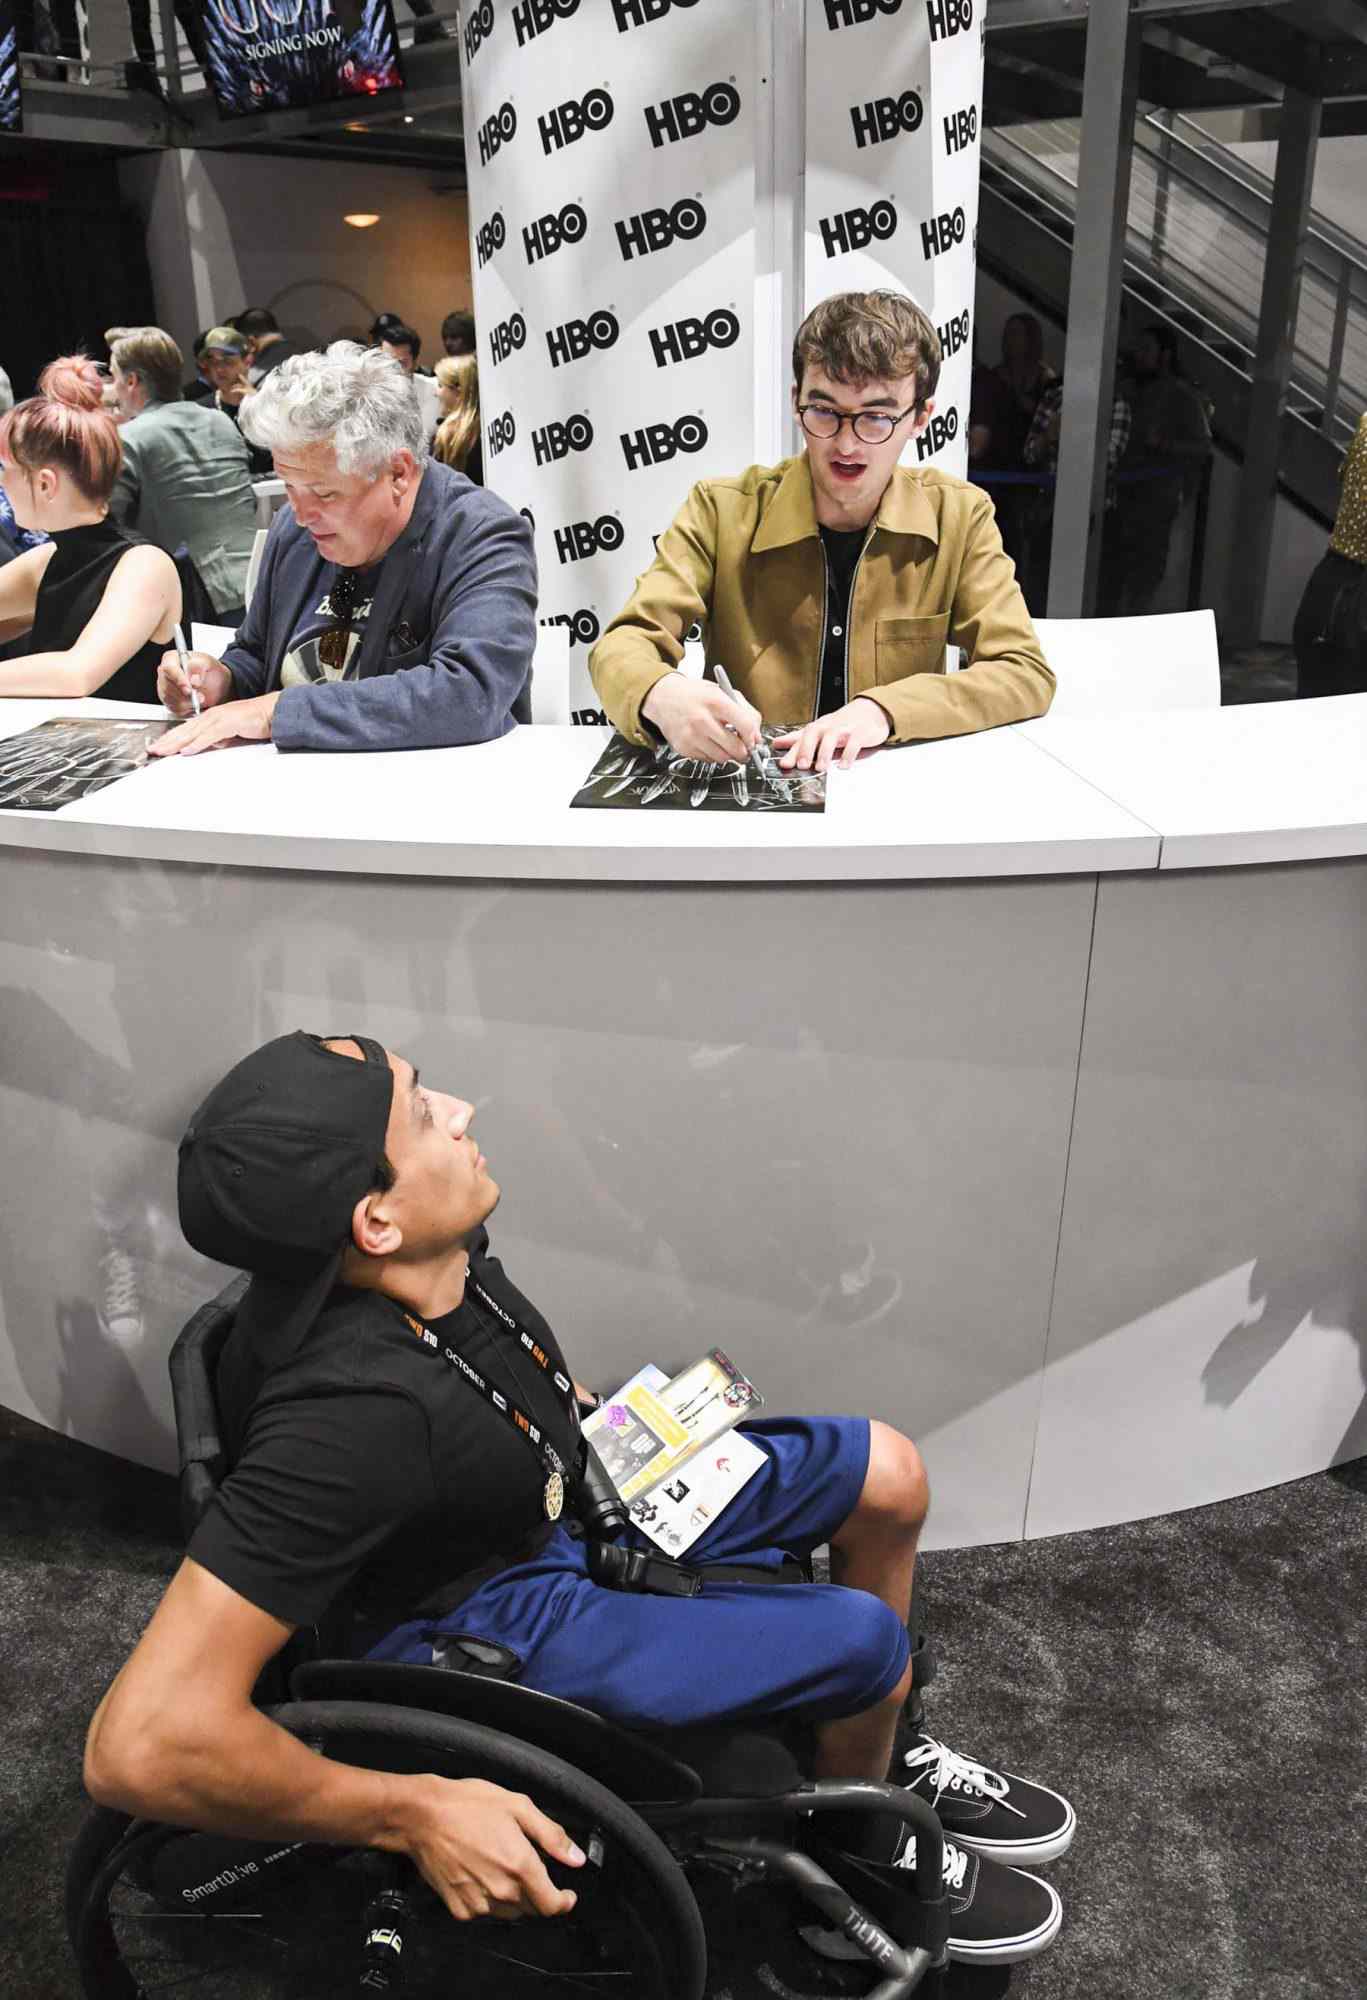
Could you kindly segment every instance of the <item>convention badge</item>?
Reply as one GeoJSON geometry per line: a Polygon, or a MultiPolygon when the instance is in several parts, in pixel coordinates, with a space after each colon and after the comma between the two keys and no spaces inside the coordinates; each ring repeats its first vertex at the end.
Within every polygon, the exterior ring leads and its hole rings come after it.
{"type": "Polygon", "coordinates": [[[561,1474],[552,1470],[546,1481],[543,1494],[543,1502],[545,1515],[548,1521],[555,1522],[561,1517],[564,1504],[564,1484],[561,1474]]]}

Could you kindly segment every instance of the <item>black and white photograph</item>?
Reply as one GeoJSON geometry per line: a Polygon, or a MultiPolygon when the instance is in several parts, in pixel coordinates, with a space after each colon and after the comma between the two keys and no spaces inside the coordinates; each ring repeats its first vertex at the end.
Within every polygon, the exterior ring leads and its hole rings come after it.
{"type": "Polygon", "coordinates": [[[822,773],[783,771],[771,744],[782,730],[770,726],[762,732],[762,747],[743,764],[726,764],[678,755],[667,743],[649,751],[634,745],[616,731],[571,802],[574,807],[638,810],[669,810],[687,812],[822,813],[826,802],[826,779],[822,773]]]}
{"type": "Polygon", "coordinates": [[[148,764],[148,745],[172,726],[169,722],[57,718],[0,741],[0,809],[53,812],[106,787],[148,764]]]}

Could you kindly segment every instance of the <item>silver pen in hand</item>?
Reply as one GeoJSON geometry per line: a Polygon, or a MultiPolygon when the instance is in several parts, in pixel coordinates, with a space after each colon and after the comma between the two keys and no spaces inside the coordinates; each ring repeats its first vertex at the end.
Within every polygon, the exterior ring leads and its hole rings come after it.
{"type": "Polygon", "coordinates": [[[201,703],[199,695],[191,680],[187,658],[188,651],[182,626],[178,622],[174,628],[174,641],[180,666],[185,678],[191,701],[193,716],[198,717],[201,713],[201,703]]]}
{"type": "MultiPolygon", "coordinates": [[[[770,785],[784,797],[788,794],[789,782],[779,771],[768,745],[762,736],[748,754],[748,760],[753,766],[761,781],[770,785]]],[[[712,667],[716,683],[733,702],[739,703],[741,698],[731,682],[725,670],[719,663],[712,667]]]]}

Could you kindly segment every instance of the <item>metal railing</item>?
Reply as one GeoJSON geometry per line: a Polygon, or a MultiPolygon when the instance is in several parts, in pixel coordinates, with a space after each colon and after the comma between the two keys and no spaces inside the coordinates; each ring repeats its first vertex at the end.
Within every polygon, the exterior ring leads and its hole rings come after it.
{"type": "MultiPolygon", "coordinates": [[[[1187,119],[1159,112],[1142,118],[1136,127],[1125,255],[1127,266],[1170,298],[1178,323],[1190,323],[1195,337],[1251,377],[1265,267],[1272,184],[1187,119]]],[[[1340,446],[1346,446],[1367,403],[1367,249],[1318,215],[1307,235],[1288,402],[1291,412],[1340,446]]],[[[1079,127],[1076,121],[1052,121],[985,132],[983,172],[1023,186],[1070,239],[1077,187],[1079,127]]]]}

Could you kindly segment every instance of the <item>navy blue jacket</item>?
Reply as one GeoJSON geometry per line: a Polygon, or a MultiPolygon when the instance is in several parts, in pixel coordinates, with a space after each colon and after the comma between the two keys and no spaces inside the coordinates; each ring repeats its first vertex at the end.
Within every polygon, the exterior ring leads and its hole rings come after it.
{"type": "MultiPolygon", "coordinates": [[[[273,714],[272,739],[280,750],[326,751],[428,748],[484,741],[501,736],[528,713],[525,703],[536,631],[537,577],[529,523],[497,496],[436,461],[428,459],[408,526],[383,559],[353,679],[285,688],[273,714]]],[[[323,597],[335,574],[286,504],[274,517],[248,615],[222,659],[232,672],[235,698],[249,698],[277,687],[288,642],[323,597]]]]}

